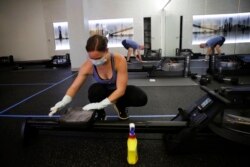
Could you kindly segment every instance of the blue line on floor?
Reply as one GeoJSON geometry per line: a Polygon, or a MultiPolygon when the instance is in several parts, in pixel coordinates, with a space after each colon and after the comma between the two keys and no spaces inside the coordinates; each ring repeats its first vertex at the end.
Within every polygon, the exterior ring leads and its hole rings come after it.
{"type": "Polygon", "coordinates": [[[0,115],[0,119],[1,117],[8,118],[59,118],[62,116],[58,115],[54,115],[50,117],[51,116],[45,115],[0,115]]]}
{"type": "MultiPolygon", "coordinates": [[[[171,118],[176,116],[177,115],[173,115],[169,114],[171,115],[165,114],[167,115],[129,115],[130,118],[171,118]]],[[[115,118],[119,116],[116,115],[110,115],[105,117],[109,118],[115,118]]]]}
{"type": "Polygon", "coordinates": [[[52,85],[56,83],[29,83],[27,84],[0,84],[0,86],[28,86],[41,85],[52,85]]]}
{"type": "MultiPolygon", "coordinates": [[[[47,115],[14,115],[8,114],[10,115],[0,115],[0,117],[11,118],[59,118],[62,116],[60,115],[54,115],[51,117],[47,115]]],[[[164,115],[131,115],[128,117],[133,118],[171,118],[177,116],[173,114],[168,115],[168,114],[164,115]]],[[[107,115],[107,118],[118,118],[118,116],[116,115],[107,115]]]]}
{"type": "Polygon", "coordinates": [[[13,105],[7,108],[0,112],[0,114],[2,114],[15,107],[23,103],[36,96],[56,86],[68,79],[72,77],[78,73],[75,73],[71,75],[56,83],[50,86],[49,87],[42,90],[28,97],[13,105]]]}

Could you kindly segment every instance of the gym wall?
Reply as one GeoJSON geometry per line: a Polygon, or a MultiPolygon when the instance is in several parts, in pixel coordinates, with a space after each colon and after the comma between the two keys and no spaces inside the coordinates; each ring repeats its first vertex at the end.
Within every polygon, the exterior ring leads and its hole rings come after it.
{"type": "Polygon", "coordinates": [[[49,58],[48,51],[47,36],[45,26],[44,12],[42,2],[41,0],[0,0],[0,21],[1,19],[0,34],[1,38],[0,43],[0,56],[5,56],[14,55],[14,60],[28,60],[47,59],[49,58]]]}
{"type": "MultiPolygon", "coordinates": [[[[128,0],[126,1],[116,0],[37,0],[0,0],[0,16],[1,20],[0,33],[1,37],[0,44],[0,56],[14,55],[15,60],[20,61],[50,59],[52,55],[64,54],[69,52],[68,50],[59,51],[55,51],[54,40],[53,22],[67,21],[69,24],[69,33],[71,49],[70,52],[72,62],[72,68],[76,69],[80,67],[81,63],[86,57],[86,53],[84,48],[86,40],[89,37],[87,24],[89,20],[97,19],[134,18],[134,39],[140,43],[143,43],[143,17],[152,17],[152,48],[161,48],[161,20],[160,18],[161,10],[166,0],[128,0]]],[[[126,55],[126,50],[121,47],[119,48],[111,48],[110,51],[119,52],[126,55]]]]}

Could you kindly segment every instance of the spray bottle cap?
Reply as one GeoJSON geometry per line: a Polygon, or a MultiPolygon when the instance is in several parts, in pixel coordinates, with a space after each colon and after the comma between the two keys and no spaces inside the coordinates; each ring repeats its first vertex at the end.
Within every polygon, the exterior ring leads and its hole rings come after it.
{"type": "Polygon", "coordinates": [[[130,123],[129,126],[129,135],[131,136],[135,136],[135,124],[134,123],[130,123]]]}

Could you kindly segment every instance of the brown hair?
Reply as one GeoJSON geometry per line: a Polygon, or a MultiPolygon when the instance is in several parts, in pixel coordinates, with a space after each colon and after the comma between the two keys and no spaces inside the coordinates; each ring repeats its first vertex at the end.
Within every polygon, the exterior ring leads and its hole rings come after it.
{"type": "Polygon", "coordinates": [[[104,51],[102,52],[106,51],[107,47],[108,39],[105,37],[101,35],[94,35],[90,37],[87,41],[86,48],[87,52],[96,51],[104,51]]]}

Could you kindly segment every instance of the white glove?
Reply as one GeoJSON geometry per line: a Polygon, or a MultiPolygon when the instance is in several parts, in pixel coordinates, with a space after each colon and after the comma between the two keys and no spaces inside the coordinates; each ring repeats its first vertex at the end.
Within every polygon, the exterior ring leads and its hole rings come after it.
{"type": "Polygon", "coordinates": [[[105,99],[98,103],[99,102],[95,103],[91,103],[86,105],[81,109],[86,110],[88,111],[89,110],[99,110],[104,108],[111,104],[113,104],[108,100],[110,99],[106,98],[105,99]]]}
{"type": "Polygon", "coordinates": [[[68,96],[69,95],[65,95],[62,100],[57,103],[56,104],[54,107],[50,108],[50,110],[51,112],[47,115],[51,116],[57,112],[58,111],[62,109],[63,108],[72,101],[72,97],[68,96]]]}

